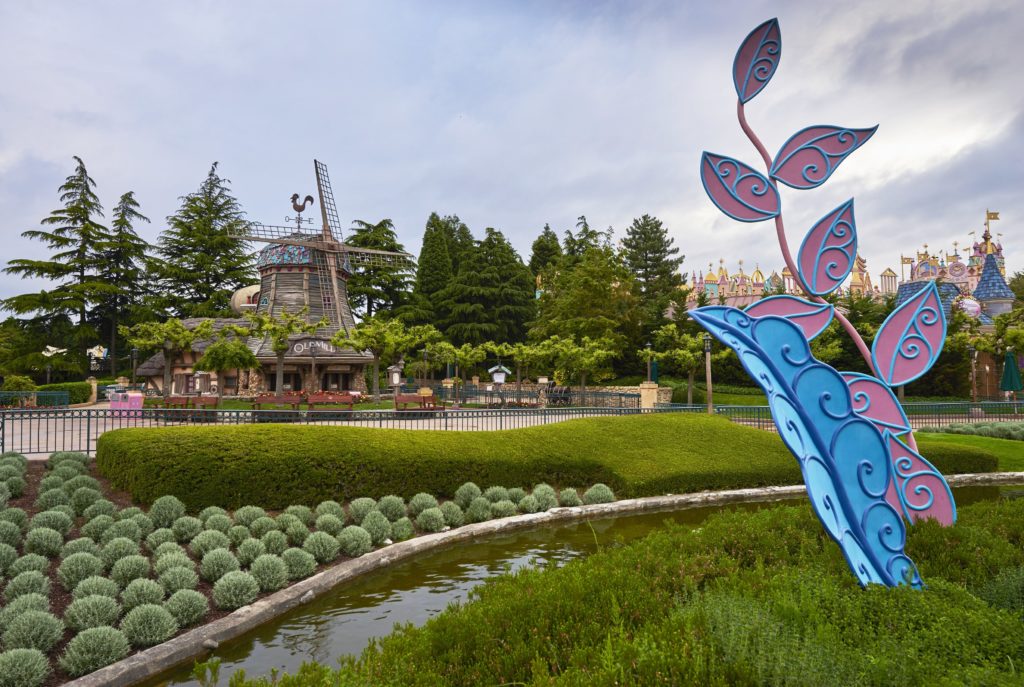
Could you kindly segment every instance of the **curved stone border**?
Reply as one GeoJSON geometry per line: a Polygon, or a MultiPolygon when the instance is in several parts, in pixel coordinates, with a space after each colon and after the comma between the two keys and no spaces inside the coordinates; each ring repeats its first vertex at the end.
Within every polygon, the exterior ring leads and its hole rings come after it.
{"type": "MultiPolygon", "coordinates": [[[[586,506],[557,508],[541,513],[527,514],[463,526],[445,532],[423,535],[373,551],[361,557],[340,563],[216,620],[66,684],[67,687],[128,687],[200,655],[330,591],[342,583],[405,559],[461,542],[512,531],[568,521],[736,503],[777,501],[799,497],[805,494],[804,485],[794,485],[693,493],[620,500],[611,503],[586,506]]],[[[1024,472],[952,475],[947,478],[951,486],[1024,484],[1024,472]]]]}

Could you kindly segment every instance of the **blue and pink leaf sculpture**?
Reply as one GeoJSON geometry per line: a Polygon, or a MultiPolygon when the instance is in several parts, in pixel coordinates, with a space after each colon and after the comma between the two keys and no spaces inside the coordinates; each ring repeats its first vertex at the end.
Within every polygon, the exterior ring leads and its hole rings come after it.
{"type": "Polygon", "coordinates": [[[899,386],[919,378],[933,366],[942,349],[946,334],[946,321],[936,283],[932,281],[890,314],[880,327],[872,346],[872,356],[875,370],[881,379],[890,386],[899,386]]]}
{"type": "Polygon", "coordinates": [[[849,155],[873,136],[877,128],[855,129],[825,125],[818,125],[803,129],[786,141],[774,159],[770,172],[771,177],[795,189],[813,189],[823,184],[849,155]]]}
{"type": "Polygon", "coordinates": [[[753,30],[742,43],[734,59],[733,70],[734,85],[740,102],[746,103],[759,93],[767,84],[776,71],[781,54],[781,38],[779,25],[777,19],[770,19],[753,30]]]}
{"type": "Polygon", "coordinates": [[[857,252],[857,241],[852,198],[826,215],[815,224],[805,238],[798,252],[797,263],[801,280],[808,293],[819,296],[828,294],[839,288],[849,275],[854,265],[857,252]]]}
{"type": "Polygon", "coordinates": [[[732,158],[704,152],[701,162],[701,178],[705,189],[711,199],[722,212],[739,221],[752,222],[767,220],[777,215],[781,209],[778,192],[768,179],[749,166],[732,158]]]}

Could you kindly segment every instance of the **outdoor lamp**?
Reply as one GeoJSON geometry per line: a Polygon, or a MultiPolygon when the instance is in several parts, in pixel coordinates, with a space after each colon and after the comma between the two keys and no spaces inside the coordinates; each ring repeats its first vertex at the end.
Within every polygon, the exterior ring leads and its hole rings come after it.
{"type": "Polygon", "coordinates": [[[711,353],[711,346],[712,338],[709,333],[705,332],[703,336],[704,344],[704,353],[711,353]]]}

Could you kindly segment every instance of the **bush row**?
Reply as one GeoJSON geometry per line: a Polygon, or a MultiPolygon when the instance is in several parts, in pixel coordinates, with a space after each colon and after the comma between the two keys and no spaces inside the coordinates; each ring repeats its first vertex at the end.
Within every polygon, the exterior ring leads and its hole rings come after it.
{"type": "Polygon", "coordinates": [[[1003,422],[954,423],[943,427],[924,427],[921,432],[941,432],[955,434],[971,435],[1019,441],[1024,441],[1024,421],[1009,421],[1003,422]]]}
{"type": "Polygon", "coordinates": [[[69,395],[69,404],[75,404],[88,403],[91,396],[91,385],[87,382],[67,382],[38,386],[37,391],[67,391],[69,395]]]}

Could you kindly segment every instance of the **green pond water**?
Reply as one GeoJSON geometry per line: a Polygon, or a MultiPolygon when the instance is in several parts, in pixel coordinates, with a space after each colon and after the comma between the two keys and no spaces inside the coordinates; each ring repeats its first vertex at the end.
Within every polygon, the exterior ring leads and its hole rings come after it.
{"type": "MultiPolygon", "coordinates": [[[[601,547],[640,538],[668,521],[695,526],[712,514],[727,509],[750,510],[773,506],[776,502],[758,502],[605,518],[517,532],[439,550],[398,564],[343,585],[308,604],[303,605],[237,639],[225,643],[208,657],[221,659],[220,684],[226,684],[231,673],[243,668],[249,676],[267,675],[272,670],[295,672],[303,662],[315,661],[334,666],[341,655],[359,655],[372,638],[388,635],[396,623],[422,624],[454,602],[464,601],[472,589],[486,580],[526,566],[561,565],[576,558],[587,556],[601,547]]],[[[960,506],[979,501],[1024,496],[1023,487],[967,487],[954,489],[955,500],[960,506]]],[[[162,685],[197,685],[191,661],[141,684],[147,687],[162,685]]],[[[800,498],[785,503],[800,503],[800,498]]]]}

